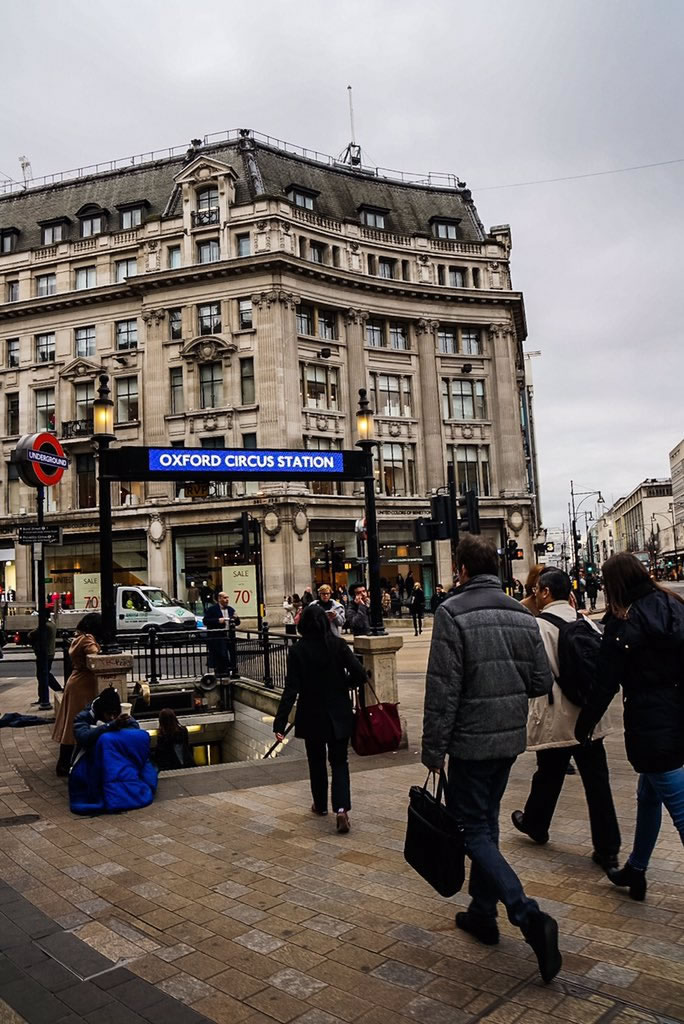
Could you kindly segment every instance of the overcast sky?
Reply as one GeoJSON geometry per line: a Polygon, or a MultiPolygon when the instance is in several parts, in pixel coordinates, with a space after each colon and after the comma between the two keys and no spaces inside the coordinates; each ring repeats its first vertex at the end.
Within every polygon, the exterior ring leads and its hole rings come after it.
{"type": "Polygon", "coordinates": [[[327,153],[338,154],[349,140],[346,84],[354,85],[357,137],[373,164],[411,171],[453,171],[470,184],[484,225],[511,223],[513,285],[525,293],[529,333],[527,348],[543,352],[533,363],[544,522],[555,526],[565,517],[571,477],[579,490],[601,489],[609,503],[648,476],[668,476],[668,452],[684,435],[682,408],[682,249],[684,163],[638,171],[520,188],[489,187],[684,158],[684,4],[679,0],[419,0],[278,0],[194,0],[190,4],[176,0],[27,0],[2,3],[3,87],[0,108],[0,172],[19,177],[18,155],[28,155],[36,175],[187,142],[192,137],[243,126],[327,153]]]}

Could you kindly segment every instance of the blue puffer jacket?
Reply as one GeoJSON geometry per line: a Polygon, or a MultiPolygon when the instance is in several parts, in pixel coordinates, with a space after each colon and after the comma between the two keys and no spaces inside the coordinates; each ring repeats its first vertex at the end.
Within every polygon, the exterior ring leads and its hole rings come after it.
{"type": "Polygon", "coordinates": [[[90,815],[102,813],[112,813],[140,808],[149,805],[154,798],[157,786],[157,771],[150,759],[150,739],[148,733],[140,728],[133,719],[126,728],[115,727],[113,723],[97,726],[91,709],[87,708],[74,719],[74,733],[77,743],[77,749],[69,777],[70,807],[73,813],[90,815]]]}

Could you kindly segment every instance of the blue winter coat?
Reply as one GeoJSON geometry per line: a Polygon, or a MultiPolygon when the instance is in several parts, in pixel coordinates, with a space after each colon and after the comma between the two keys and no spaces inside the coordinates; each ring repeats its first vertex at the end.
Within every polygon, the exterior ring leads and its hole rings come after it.
{"type": "Polygon", "coordinates": [[[148,733],[140,728],[133,719],[126,728],[117,728],[110,724],[97,726],[92,711],[88,708],[75,717],[74,732],[77,748],[69,776],[69,788],[70,808],[73,813],[88,815],[126,811],[149,805],[154,798],[157,786],[157,771],[150,759],[150,739],[148,733]]]}

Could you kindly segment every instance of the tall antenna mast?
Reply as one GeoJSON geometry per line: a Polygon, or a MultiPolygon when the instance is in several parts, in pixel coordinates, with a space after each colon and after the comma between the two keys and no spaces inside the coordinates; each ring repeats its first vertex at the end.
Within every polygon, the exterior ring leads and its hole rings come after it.
{"type": "Polygon", "coordinates": [[[341,161],[348,164],[352,167],[361,167],[361,147],[356,144],[355,137],[354,117],[352,91],[352,85],[347,86],[348,95],[351,136],[351,140],[341,157],[341,161]]]}

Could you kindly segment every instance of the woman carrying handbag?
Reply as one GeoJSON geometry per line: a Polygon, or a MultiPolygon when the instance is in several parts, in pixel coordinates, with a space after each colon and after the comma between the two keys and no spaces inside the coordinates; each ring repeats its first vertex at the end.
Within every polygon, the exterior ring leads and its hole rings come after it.
{"type": "Polygon", "coordinates": [[[295,737],[305,739],[313,801],[311,812],[324,817],[328,812],[328,778],[326,755],[332,771],[331,794],[333,811],[336,815],[336,828],[339,833],[347,833],[350,827],[348,814],[351,807],[350,783],[347,753],[353,726],[353,707],[349,688],[365,685],[366,672],[345,641],[333,635],[326,613],[317,604],[310,604],[303,611],[298,626],[301,639],[290,650],[288,657],[286,684],[272,728],[279,742],[283,739],[288,717],[296,700],[295,737]]]}

